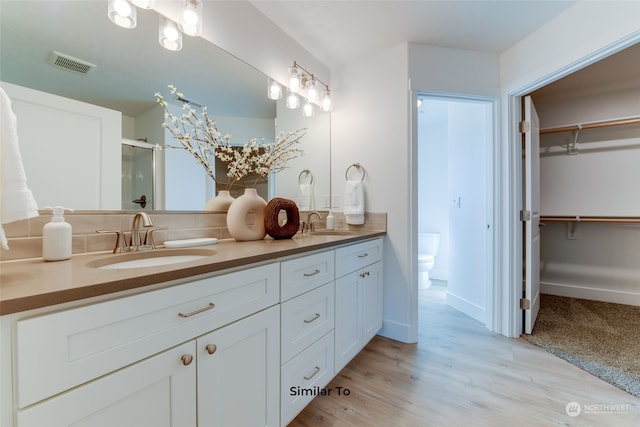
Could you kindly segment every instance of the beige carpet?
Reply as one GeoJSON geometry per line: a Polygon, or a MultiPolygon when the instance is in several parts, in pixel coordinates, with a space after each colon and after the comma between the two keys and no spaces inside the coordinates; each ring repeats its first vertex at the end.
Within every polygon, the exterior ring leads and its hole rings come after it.
{"type": "Polygon", "coordinates": [[[640,307],[547,295],[542,295],[540,311],[532,334],[524,337],[535,344],[625,391],[640,398],[640,307]]]}

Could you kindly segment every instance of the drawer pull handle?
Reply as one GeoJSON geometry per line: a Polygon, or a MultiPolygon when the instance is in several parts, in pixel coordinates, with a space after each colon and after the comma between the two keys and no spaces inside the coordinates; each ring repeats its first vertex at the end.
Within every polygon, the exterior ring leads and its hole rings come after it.
{"type": "Polygon", "coordinates": [[[312,273],[304,273],[305,278],[306,277],[310,277],[316,275],[320,273],[320,270],[319,269],[315,269],[312,273]]]}
{"type": "Polygon", "coordinates": [[[304,376],[305,381],[306,380],[309,380],[313,378],[318,372],[320,372],[321,367],[316,366],[314,371],[311,375],[307,376],[304,376]]]}
{"type": "Polygon", "coordinates": [[[215,303],[209,303],[207,306],[197,310],[187,313],[178,313],[178,316],[182,318],[186,318],[203,312],[211,309],[215,307],[215,303]]]}
{"type": "Polygon", "coordinates": [[[320,313],[315,313],[315,316],[312,318],[308,320],[307,321],[305,318],[304,323],[311,323],[316,320],[320,317],[320,313]]]}
{"type": "Polygon", "coordinates": [[[213,354],[217,351],[217,346],[214,344],[210,344],[205,347],[205,348],[208,353],[208,354],[212,355],[213,354]]]}
{"type": "Polygon", "coordinates": [[[183,365],[187,366],[191,364],[193,360],[193,356],[189,354],[185,354],[181,356],[181,358],[183,365]]]}
{"type": "Polygon", "coordinates": [[[364,278],[366,276],[370,276],[370,272],[368,271],[362,273],[361,272],[360,277],[364,278]]]}
{"type": "Polygon", "coordinates": [[[364,253],[357,256],[360,258],[364,258],[368,256],[370,254],[366,253],[364,253]]]}

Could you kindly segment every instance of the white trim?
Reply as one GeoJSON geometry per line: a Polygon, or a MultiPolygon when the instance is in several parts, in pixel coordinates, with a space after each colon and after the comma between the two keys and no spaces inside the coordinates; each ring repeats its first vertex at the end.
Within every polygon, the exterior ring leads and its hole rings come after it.
{"type": "Polygon", "coordinates": [[[473,303],[450,292],[447,292],[447,305],[452,307],[470,317],[486,325],[489,311],[473,303]]]}
{"type": "Polygon", "coordinates": [[[546,282],[540,282],[540,288],[541,294],[547,294],[575,298],[607,302],[630,305],[640,306],[640,293],[609,289],[605,283],[596,289],[592,286],[586,286],[571,284],[566,284],[546,282]]]}
{"type": "Polygon", "coordinates": [[[378,333],[378,335],[398,341],[405,343],[413,343],[417,342],[416,339],[412,339],[412,330],[417,329],[417,325],[412,325],[389,320],[384,319],[383,322],[383,327],[378,333]]]}
{"type": "MultiPolygon", "coordinates": [[[[522,312],[519,308],[519,301],[522,295],[523,266],[522,261],[522,230],[521,223],[517,214],[521,208],[522,202],[521,186],[522,182],[521,147],[519,140],[518,124],[521,117],[521,97],[531,92],[635,44],[640,42],[640,30],[593,52],[517,89],[507,91],[508,113],[506,126],[508,138],[506,142],[509,154],[508,158],[509,164],[504,172],[508,177],[507,187],[503,195],[507,197],[505,205],[506,209],[503,213],[508,219],[506,241],[507,245],[501,251],[507,263],[504,267],[503,273],[508,279],[508,300],[503,300],[502,312],[508,314],[502,333],[511,337],[519,337],[522,332],[522,312]]],[[[504,239],[501,244],[506,244],[504,239]]]]}

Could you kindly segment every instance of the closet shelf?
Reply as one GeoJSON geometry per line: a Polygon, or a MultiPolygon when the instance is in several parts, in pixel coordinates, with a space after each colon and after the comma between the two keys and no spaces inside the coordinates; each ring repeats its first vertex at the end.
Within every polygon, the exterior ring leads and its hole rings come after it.
{"type": "Polygon", "coordinates": [[[540,129],[539,133],[542,135],[547,134],[573,131],[580,130],[607,127],[612,126],[627,125],[631,124],[640,123],[640,117],[630,117],[628,118],[596,122],[587,123],[543,129],[540,129]]]}
{"type": "Polygon", "coordinates": [[[636,223],[640,224],[640,217],[595,216],[541,216],[540,219],[541,222],[566,222],[570,223],[574,222],[578,223],[579,222],[608,223],[636,223]]]}

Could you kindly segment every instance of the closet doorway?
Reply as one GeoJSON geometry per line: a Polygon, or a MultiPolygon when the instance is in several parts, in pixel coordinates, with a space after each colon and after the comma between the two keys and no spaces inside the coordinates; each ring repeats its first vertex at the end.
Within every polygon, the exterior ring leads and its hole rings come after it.
{"type": "Polygon", "coordinates": [[[525,270],[540,270],[540,294],[640,306],[640,194],[638,190],[640,183],[640,110],[640,44],[636,44],[530,93],[540,118],[540,180],[540,258],[539,269],[533,264],[526,263],[525,270]]]}
{"type": "Polygon", "coordinates": [[[493,309],[492,300],[492,228],[492,151],[495,135],[495,99],[468,97],[420,92],[418,96],[417,122],[418,126],[418,276],[418,288],[429,286],[424,281],[425,257],[431,255],[420,245],[420,236],[439,235],[439,247],[432,267],[428,272],[430,280],[439,286],[446,286],[446,298],[447,304],[486,325],[490,322],[493,309]]]}

